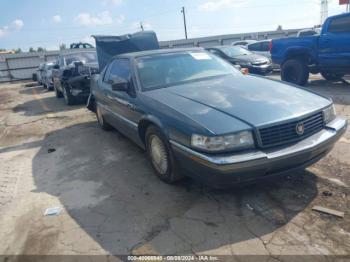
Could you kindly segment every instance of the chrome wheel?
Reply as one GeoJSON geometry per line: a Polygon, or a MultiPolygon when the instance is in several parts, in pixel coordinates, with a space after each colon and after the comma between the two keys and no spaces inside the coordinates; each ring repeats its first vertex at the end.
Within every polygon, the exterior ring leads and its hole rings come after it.
{"type": "Polygon", "coordinates": [[[167,152],[165,146],[160,138],[159,139],[156,135],[152,135],[150,138],[150,154],[152,163],[155,168],[159,174],[164,175],[165,175],[168,169],[168,157],[167,152]]]}

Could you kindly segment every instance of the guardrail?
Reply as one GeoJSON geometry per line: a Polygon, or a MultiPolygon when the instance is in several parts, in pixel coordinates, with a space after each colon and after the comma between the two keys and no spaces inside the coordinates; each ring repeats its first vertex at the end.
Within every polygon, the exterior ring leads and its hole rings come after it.
{"type": "MultiPolygon", "coordinates": [[[[76,49],[71,50],[69,49],[62,51],[52,51],[31,53],[9,54],[0,54],[0,82],[6,82],[31,79],[33,74],[41,62],[55,61],[60,53],[61,52],[67,53],[76,51],[76,49]]],[[[217,45],[229,45],[235,41],[247,39],[252,39],[256,40],[280,38],[291,36],[295,36],[300,29],[293,29],[289,30],[283,30],[235,34],[221,35],[188,39],[184,39],[168,41],[160,41],[161,48],[170,48],[193,47],[209,47],[217,45]]]]}

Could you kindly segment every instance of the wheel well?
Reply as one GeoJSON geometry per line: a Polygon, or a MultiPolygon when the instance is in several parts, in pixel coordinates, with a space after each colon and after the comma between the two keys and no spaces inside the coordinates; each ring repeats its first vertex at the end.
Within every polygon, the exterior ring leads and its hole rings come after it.
{"type": "Polygon", "coordinates": [[[152,125],[157,126],[159,126],[155,124],[155,123],[149,120],[141,120],[141,121],[138,126],[138,130],[139,136],[141,140],[143,143],[144,145],[145,143],[145,137],[147,128],[152,125]]]}
{"type": "Polygon", "coordinates": [[[304,51],[305,52],[300,52],[300,51],[298,52],[291,52],[287,54],[285,59],[284,62],[288,61],[286,60],[294,59],[304,61],[309,65],[310,64],[312,64],[312,58],[310,54],[304,51]]]}

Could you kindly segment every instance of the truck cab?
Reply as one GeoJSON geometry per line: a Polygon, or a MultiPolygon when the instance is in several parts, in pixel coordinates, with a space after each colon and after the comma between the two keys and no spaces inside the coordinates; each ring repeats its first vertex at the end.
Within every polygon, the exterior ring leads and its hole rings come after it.
{"type": "Polygon", "coordinates": [[[350,14],[347,13],[327,18],[323,26],[320,35],[315,35],[303,37],[297,37],[271,40],[270,48],[271,56],[274,63],[281,65],[281,76],[282,80],[301,85],[306,85],[310,73],[316,74],[321,73],[324,78],[330,81],[336,81],[341,80],[344,75],[350,73],[350,14]]]}

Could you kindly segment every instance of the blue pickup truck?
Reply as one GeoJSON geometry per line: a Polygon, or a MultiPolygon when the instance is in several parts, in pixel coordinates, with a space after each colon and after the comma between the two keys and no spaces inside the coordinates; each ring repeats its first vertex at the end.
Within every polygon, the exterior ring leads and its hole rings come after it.
{"type": "Polygon", "coordinates": [[[306,85],[310,73],[316,74],[320,72],[326,80],[333,81],[341,80],[344,75],[350,73],[350,13],[346,13],[328,18],[323,25],[320,35],[309,36],[305,37],[297,37],[271,40],[270,49],[271,55],[273,62],[281,66],[281,76],[282,80],[300,85],[306,85]]]}

